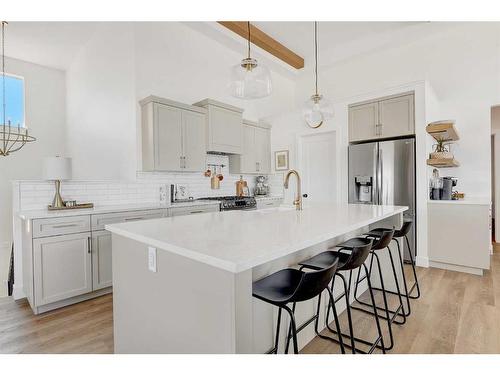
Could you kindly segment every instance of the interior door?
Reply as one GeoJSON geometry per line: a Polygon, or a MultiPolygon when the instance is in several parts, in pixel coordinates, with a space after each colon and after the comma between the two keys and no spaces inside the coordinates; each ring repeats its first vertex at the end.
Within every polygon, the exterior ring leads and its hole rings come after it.
{"type": "Polygon", "coordinates": [[[182,110],[155,102],[154,106],[155,114],[155,170],[172,171],[180,171],[182,164],[181,158],[182,154],[182,110]]]}
{"type": "Polygon", "coordinates": [[[370,103],[352,106],[349,107],[349,141],[351,142],[378,138],[378,131],[379,117],[378,110],[379,112],[378,101],[370,103]]]}
{"type": "Polygon", "coordinates": [[[348,153],[349,184],[349,203],[366,204],[378,204],[378,169],[377,165],[378,145],[376,142],[362,144],[350,145],[348,153]]]}
{"type": "Polygon", "coordinates": [[[87,293],[92,291],[92,276],[90,245],[90,232],[85,233],[64,235],[33,239],[34,265],[35,304],[39,306],[87,293]]]}
{"type": "Polygon", "coordinates": [[[379,101],[379,110],[380,132],[381,136],[385,138],[401,136],[414,134],[414,96],[411,94],[379,101]]]}
{"type": "MultiPolygon", "coordinates": [[[[336,151],[335,132],[329,132],[312,135],[303,136],[300,141],[301,153],[301,169],[299,172],[302,176],[303,193],[307,193],[306,202],[317,203],[337,202],[336,155],[336,151]]],[[[294,186],[292,181],[290,187],[294,186]]]]}
{"type": "Polygon", "coordinates": [[[204,171],[206,168],[206,135],[205,116],[206,115],[190,111],[183,111],[182,115],[183,131],[183,139],[182,146],[183,144],[184,168],[185,171],[204,171]]]}

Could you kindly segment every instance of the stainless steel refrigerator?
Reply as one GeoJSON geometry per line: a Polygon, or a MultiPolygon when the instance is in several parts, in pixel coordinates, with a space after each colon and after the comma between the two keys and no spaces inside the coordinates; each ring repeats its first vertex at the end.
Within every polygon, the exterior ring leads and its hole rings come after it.
{"type": "MultiPolygon", "coordinates": [[[[414,224],[408,236],[412,253],[415,260],[416,242],[415,230],[417,226],[415,212],[416,203],[415,178],[415,138],[410,138],[357,144],[350,144],[349,149],[349,203],[355,203],[385,205],[399,205],[408,206],[409,210],[404,213],[404,218],[412,220],[414,224]]],[[[405,259],[409,260],[407,250],[405,245],[405,259]]]]}

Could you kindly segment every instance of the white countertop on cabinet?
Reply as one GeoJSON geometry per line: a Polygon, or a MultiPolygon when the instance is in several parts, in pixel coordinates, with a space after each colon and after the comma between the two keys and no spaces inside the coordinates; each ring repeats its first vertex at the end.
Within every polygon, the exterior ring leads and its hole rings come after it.
{"type": "Polygon", "coordinates": [[[135,204],[133,205],[119,205],[99,206],[89,209],[73,209],[50,211],[48,209],[40,210],[27,210],[18,212],[18,216],[23,220],[32,219],[72,216],[87,215],[109,213],[119,212],[134,211],[156,209],[165,209],[169,207],[163,207],[157,204],[147,204],[139,205],[135,204]]]}
{"type": "Polygon", "coordinates": [[[106,229],[115,234],[235,273],[244,271],[325,241],[362,228],[376,222],[404,212],[409,208],[401,206],[379,206],[344,204],[307,205],[302,212],[285,206],[263,210],[218,212],[149,220],[147,221],[107,225],[106,229]]]}

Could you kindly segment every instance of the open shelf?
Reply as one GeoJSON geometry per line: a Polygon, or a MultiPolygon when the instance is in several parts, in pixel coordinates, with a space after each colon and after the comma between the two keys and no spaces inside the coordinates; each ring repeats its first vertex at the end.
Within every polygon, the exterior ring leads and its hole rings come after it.
{"type": "Polygon", "coordinates": [[[458,134],[454,125],[454,121],[450,120],[446,120],[444,121],[440,121],[431,123],[426,127],[426,131],[433,137],[437,140],[456,141],[459,139],[458,134]]]}
{"type": "Polygon", "coordinates": [[[455,159],[427,159],[427,165],[432,166],[438,168],[444,168],[457,167],[461,164],[455,159]]]}

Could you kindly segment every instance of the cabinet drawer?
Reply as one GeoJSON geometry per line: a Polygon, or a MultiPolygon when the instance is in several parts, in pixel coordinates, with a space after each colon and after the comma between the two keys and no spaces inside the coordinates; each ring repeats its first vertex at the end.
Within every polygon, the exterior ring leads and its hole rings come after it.
{"type": "Polygon", "coordinates": [[[90,215],[81,215],[83,216],[60,217],[55,218],[37,219],[33,220],[33,238],[37,238],[51,236],[66,234],[86,232],[90,231],[90,215]]]}
{"type": "Polygon", "coordinates": [[[189,207],[176,207],[170,208],[170,216],[178,216],[196,214],[204,213],[209,212],[217,212],[221,209],[220,208],[218,204],[216,205],[193,206],[189,207]]]}
{"type": "Polygon", "coordinates": [[[144,220],[164,217],[165,211],[164,209],[156,209],[152,210],[130,211],[125,212],[111,213],[92,215],[92,231],[105,229],[105,225],[124,222],[133,221],[144,220]]]}

